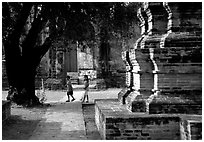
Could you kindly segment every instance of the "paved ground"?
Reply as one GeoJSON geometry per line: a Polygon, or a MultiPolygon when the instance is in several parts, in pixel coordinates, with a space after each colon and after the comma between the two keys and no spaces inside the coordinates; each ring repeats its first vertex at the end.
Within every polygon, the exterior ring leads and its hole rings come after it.
{"type": "MultiPolygon", "coordinates": [[[[67,100],[66,91],[46,91],[47,101],[44,103],[49,103],[52,105],[47,110],[43,116],[43,119],[38,123],[36,128],[34,129],[33,134],[27,139],[34,140],[65,140],[63,139],[72,140],[84,140],[88,139],[86,135],[84,119],[82,109],[82,103],[79,101],[83,95],[84,91],[77,88],[74,92],[74,97],[77,99],[73,102],[69,102],[71,103],[64,102],[67,100]]],[[[89,94],[89,98],[91,103],[96,99],[100,99],[117,98],[117,94],[122,89],[110,89],[102,91],[90,90],[89,94]]],[[[7,92],[3,91],[2,94],[2,99],[5,99],[6,97],[7,92]]]]}
{"type": "Polygon", "coordinates": [[[81,104],[80,102],[74,102],[72,103],[66,103],[56,104],[48,109],[44,116],[43,117],[44,120],[39,123],[33,134],[30,138],[30,140],[67,140],[65,139],[74,140],[85,140],[86,138],[85,128],[81,104]]]}

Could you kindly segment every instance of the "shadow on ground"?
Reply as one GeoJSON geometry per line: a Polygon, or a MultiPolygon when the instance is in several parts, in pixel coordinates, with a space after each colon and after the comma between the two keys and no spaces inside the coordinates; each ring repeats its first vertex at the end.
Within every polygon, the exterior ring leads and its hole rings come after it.
{"type": "Polygon", "coordinates": [[[67,140],[65,139],[74,140],[99,140],[101,139],[95,124],[94,114],[95,111],[94,104],[76,105],[76,103],[70,104],[65,105],[65,103],[54,103],[47,106],[36,107],[30,108],[26,108],[16,105],[12,105],[11,112],[12,115],[10,117],[7,121],[3,123],[2,128],[2,140],[58,140],[67,140]],[[80,123],[75,124],[76,128],[69,128],[71,124],[77,122],[76,120],[78,115],[77,107],[82,107],[83,113],[83,119],[78,120],[80,123]],[[66,123],[64,123],[64,116],[75,116],[68,119],[66,123]],[[84,130],[81,130],[81,124],[83,123],[85,124],[86,134],[85,134],[84,130]],[[76,109],[76,111],[70,112],[70,109],[76,109]],[[64,106],[63,109],[59,106],[64,106]]]}
{"type": "Polygon", "coordinates": [[[8,119],[4,125],[3,123],[2,130],[2,139],[5,140],[26,140],[28,139],[32,136],[33,132],[36,128],[38,124],[41,120],[23,120],[21,116],[13,115],[12,115],[9,120],[8,119]]]}
{"type": "Polygon", "coordinates": [[[47,107],[42,107],[26,108],[12,104],[11,113],[11,115],[9,119],[5,121],[2,125],[2,140],[25,140],[32,136],[33,132],[36,128],[39,122],[42,121],[42,118],[46,111],[47,107]]]}

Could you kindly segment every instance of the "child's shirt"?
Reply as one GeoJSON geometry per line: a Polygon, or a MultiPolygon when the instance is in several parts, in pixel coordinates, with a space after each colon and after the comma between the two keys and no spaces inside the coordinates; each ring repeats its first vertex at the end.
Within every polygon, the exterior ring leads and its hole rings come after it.
{"type": "Polygon", "coordinates": [[[89,81],[88,80],[84,80],[84,89],[87,90],[89,89],[89,81]]]}
{"type": "Polygon", "coordinates": [[[67,91],[69,92],[73,91],[71,80],[67,80],[67,91]]]}

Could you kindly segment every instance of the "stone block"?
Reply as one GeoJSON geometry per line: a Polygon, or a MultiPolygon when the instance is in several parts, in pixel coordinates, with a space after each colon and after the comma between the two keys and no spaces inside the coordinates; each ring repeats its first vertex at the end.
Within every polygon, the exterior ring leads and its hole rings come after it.
{"type": "Polygon", "coordinates": [[[12,102],[8,101],[3,100],[2,103],[2,121],[3,123],[10,117],[11,113],[11,103],[12,102]]]}
{"type": "MultiPolygon", "coordinates": [[[[173,114],[175,115],[169,114],[152,114],[150,115],[146,113],[132,113],[128,111],[127,110],[124,106],[125,105],[119,105],[119,101],[118,103],[117,100],[96,100],[95,105],[96,110],[95,113],[95,119],[97,126],[98,129],[103,139],[108,140],[116,140],[114,139],[123,140],[134,139],[134,140],[138,139],[139,140],[178,140],[182,138],[181,124],[185,118],[186,121],[187,120],[202,120],[202,116],[189,115],[173,114]],[[116,111],[115,107],[118,105],[119,107],[116,111]]],[[[198,125],[199,128],[194,129],[194,132],[200,130],[198,125]]],[[[193,124],[192,127],[193,129],[193,124]]]]}

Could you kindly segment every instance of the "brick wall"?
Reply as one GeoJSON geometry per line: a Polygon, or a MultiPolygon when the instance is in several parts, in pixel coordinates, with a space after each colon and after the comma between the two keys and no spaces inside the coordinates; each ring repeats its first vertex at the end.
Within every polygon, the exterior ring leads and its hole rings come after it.
{"type": "Polygon", "coordinates": [[[135,139],[142,140],[178,140],[183,139],[181,140],[194,139],[201,139],[202,135],[201,133],[202,129],[201,128],[202,116],[198,115],[176,114],[159,114],[161,115],[154,114],[150,115],[146,113],[132,113],[126,109],[125,105],[120,105],[120,102],[114,99],[109,99],[107,100],[95,100],[95,122],[102,138],[108,140],[117,140],[115,139],[126,140],[135,139]]]}
{"type": "MultiPolygon", "coordinates": [[[[177,98],[181,104],[178,103],[174,104],[170,101],[165,101],[163,107],[159,108],[166,113],[165,109],[169,106],[168,109],[173,108],[168,112],[174,112],[176,110],[181,113],[193,113],[200,114],[202,105],[199,101],[195,101],[193,97],[189,97],[196,93],[196,98],[202,99],[202,56],[202,35],[199,31],[203,28],[200,23],[201,17],[201,3],[171,3],[153,2],[143,3],[143,4],[137,13],[141,23],[141,37],[136,41],[134,49],[130,50],[129,57],[126,57],[126,62],[130,61],[133,69],[127,69],[127,74],[133,73],[132,79],[133,81],[132,93],[126,97],[127,108],[133,112],[154,111],[156,112],[161,110],[152,107],[156,103],[151,101],[162,99],[163,100],[171,98],[177,98]],[[187,96],[189,90],[192,94],[187,96]],[[190,109],[184,109],[187,105],[190,109]],[[191,12],[192,16],[187,18],[190,14],[191,12]],[[195,8],[191,7],[193,4],[195,8]],[[192,103],[192,105],[186,103],[192,103]],[[194,16],[197,18],[192,18],[194,16]],[[153,108],[150,109],[149,106],[153,108]]],[[[130,76],[125,79],[131,81],[130,76]]]]}
{"type": "Polygon", "coordinates": [[[118,95],[118,101],[110,100],[104,100],[96,101],[96,120],[97,126],[103,139],[152,139],[156,140],[161,139],[165,140],[184,139],[201,139],[202,135],[201,133],[202,115],[202,32],[202,27],[201,23],[202,19],[202,3],[187,2],[183,3],[170,2],[166,3],[158,2],[146,2],[142,4],[138,14],[141,24],[141,37],[136,42],[134,48],[123,54],[123,60],[125,60],[126,66],[126,81],[128,85],[133,81],[133,86],[127,86],[127,88],[120,91],[118,95]]]}
{"type": "Polygon", "coordinates": [[[171,116],[165,117],[154,117],[148,116],[150,117],[145,117],[139,116],[141,117],[127,118],[122,118],[124,117],[116,118],[106,118],[106,138],[107,140],[111,139],[115,139],[138,140],[176,140],[180,139],[179,124],[179,118],[177,117],[169,117],[171,116]]]}
{"type": "Polygon", "coordinates": [[[161,115],[153,114],[150,115],[146,113],[133,113],[127,110],[125,106],[120,104],[116,99],[108,99],[106,100],[95,100],[95,122],[100,134],[103,139],[110,140],[117,140],[115,139],[124,140],[129,140],[133,139],[144,140],[184,140],[197,139],[197,140],[202,138],[202,115],[176,114],[159,114],[161,115]]]}

